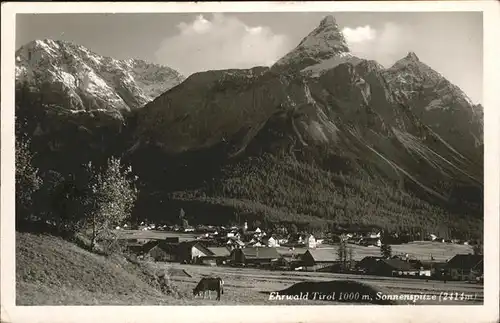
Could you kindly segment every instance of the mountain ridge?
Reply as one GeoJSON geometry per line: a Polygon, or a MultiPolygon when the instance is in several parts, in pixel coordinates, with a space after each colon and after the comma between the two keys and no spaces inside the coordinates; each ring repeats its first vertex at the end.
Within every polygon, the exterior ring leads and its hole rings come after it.
{"type": "Polygon", "coordinates": [[[449,225],[464,228],[472,224],[478,231],[482,204],[482,107],[473,104],[461,90],[410,52],[391,67],[385,68],[375,61],[358,58],[352,55],[334,18],[327,17],[289,53],[272,66],[246,69],[229,69],[195,73],[138,108],[130,109],[121,130],[111,129],[106,143],[102,143],[101,135],[94,135],[92,144],[109,154],[118,154],[134,167],[144,187],[137,212],[160,218],[165,208],[182,207],[203,222],[203,208],[214,209],[223,219],[232,219],[240,214],[288,222],[286,214],[295,219],[311,217],[326,222],[345,221],[378,222],[391,227],[397,218],[409,225],[439,225],[439,221],[451,221],[449,225]],[[363,220],[363,200],[370,201],[366,207],[374,216],[363,220]],[[426,211],[436,218],[425,224],[426,211]],[[252,160],[263,167],[257,169],[248,166],[252,160]],[[391,206],[383,207],[383,199],[392,199],[391,206]],[[329,178],[339,185],[324,182],[321,178],[329,178]],[[384,191],[384,197],[378,195],[377,188],[384,191]],[[328,202],[328,194],[337,197],[328,202]],[[310,184],[310,193],[303,188],[310,184]],[[275,179],[276,183],[270,182],[266,177],[275,179]],[[342,206],[342,198],[348,206],[342,206]],[[405,214],[402,220],[398,212],[405,214]]]}
{"type": "MultiPolygon", "coordinates": [[[[65,41],[48,39],[31,41],[20,47],[16,52],[16,83],[20,85],[24,84],[33,90],[46,86],[63,96],[65,110],[73,111],[94,110],[111,113],[119,116],[122,111],[129,111],[141,107],[165,91],[177,85],[183,81],[184,77],[171,68],[136,59],[118,60],[97,54],[86,47],[65,41]]],[[[60,103],[62,98],[49,98],[44,101],[60,103]]]]}

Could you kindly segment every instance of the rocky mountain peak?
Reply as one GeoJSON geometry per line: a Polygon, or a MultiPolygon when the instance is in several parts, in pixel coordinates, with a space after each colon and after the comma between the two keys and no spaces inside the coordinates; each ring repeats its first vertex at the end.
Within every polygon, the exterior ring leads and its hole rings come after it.
{"type": "Polygon", "coordinates": [[[314,65],[335,57],[340,57],[351,56],[346,40],[334,17],[330,15],[322,19],[319,25],[301,41],[297,47],[287,54],[276,63],[272,68],[299,70],[309,66],[314,65]]]}
{"type": "Polygon", "coordinates": [[[412,51],[410,51],[406,56],[404,59],[407,60],[418,62],[420,61],[417,55],[412,51]]]}
{"type": "Polygon", "coordinates": [[[337,26],[335,18],[331,15],[326,15],[321,21],[319,26],[322,27],[330,25],[337,26]]]}
{"type": "Polygon", "coordinates": [[[93,110],[106,112],[115,115],[119,115],[121,111],[128,111],[141,107],[164,92],[182,82],[185,78],[174,70],[168,67],[150,63],[136,59],[119,60],[100,55],[83,46],[60,40],[45,39],[32,41],[19,48],[16,52],[16,88],[29,88],[43,96],[45,104],[55,104],[64,110],[74,112],[93,110]]]}

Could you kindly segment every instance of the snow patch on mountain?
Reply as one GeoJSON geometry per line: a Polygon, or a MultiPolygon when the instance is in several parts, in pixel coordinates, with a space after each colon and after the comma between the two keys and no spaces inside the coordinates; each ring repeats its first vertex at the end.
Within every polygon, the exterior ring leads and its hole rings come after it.
{"type": "Polygon", "coordinates": [[[350,63],[354,65],[358,64],[363,60],[355,56],[350,53],[341,53],[335,56],[320,60],[318,63],[307,67],[302,70],[302,73],[308,76],[313,77],[319,77],[323,73],[341,64],[346,63],[350,63]]]}
{"type": "Polygon", "coordinates": [[[16,50],[16,85],[21,86],[26,86],[32,90],[40,90],[45,86],[53,87],[58,84],[63,86],[51,89],[52,93],[60,93],[64,96],[78,99],[69,102],[95,102],[96,106],[84,107],[70,103],[65,109],[80,111],[88,109],[95,110],[101,109],[108,110],[129,110],[141,107],[166,91],[182,82],[185,78],[174,70],[167,67],[149,63],[138,59],[119,60],[99,55],[82,46],[64,41],[47,39],[33,41],[16,50]]]}

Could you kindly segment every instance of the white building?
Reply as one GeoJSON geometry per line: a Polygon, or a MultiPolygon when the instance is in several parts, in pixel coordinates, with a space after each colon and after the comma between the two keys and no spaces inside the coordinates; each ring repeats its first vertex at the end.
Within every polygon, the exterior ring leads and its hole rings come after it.
{"type": "Polygon", "coordinates": [[[305,240],[305,244],[307,248],[315,248],[317,247],[317,243],[315,237],[311,234],[310,234],[306,236],[305,240]]]}
{"type": "Polygon", "coordinates": [[[271,236],[267,240],[267,246],[270,247],[279,247],[279,244],[277,240],[271,236]]]}

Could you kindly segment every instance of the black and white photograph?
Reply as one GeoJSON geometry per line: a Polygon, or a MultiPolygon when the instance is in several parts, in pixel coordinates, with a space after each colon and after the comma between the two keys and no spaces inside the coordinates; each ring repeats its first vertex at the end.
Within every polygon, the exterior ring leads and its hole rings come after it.
{"type": "MultiPolygon", "coordinates": [[[[349,11],[347,1],[330,10],[326,3],[287,3],[262,3],[252,12],[252,3],[180,3],[177,10],[122,11],[128,4],[108,3],[107,8],[80,11],[69,3],[58,12],[21,10],[12,14],[9,50],[2,48],[2,292],[12,289],[10,304],[18,314],[25,308],[84,306],[121,306],[174,307],[211,315],[230,307],[235,322],[245,318],[236,313],[239,305],[259,306],[245,309],[247,319],[261,308],[290,314],[279,319],[294,320],[294,306],[310,306],[318,312],[309,321],[322,321],[347,304],[352,310],[405,308],[420,314],[428,304],[442,306],[440,315],[476,322],[492,322],[498,319],[498,113],[486,98],[487,35],[485,3],[474,10],[430,10],[419,10],[415,3],[406,3],[411,10],[392,11],[389,2],[372,11],[349,11]],[[458,308],[484,314],[484,318],[461,316],[458,308]],[[10,78],[4,78],[4,66],[9,66],[10,78]]],[[[17,322],[2,299],[2,322],[17,322]]],[[[419,322],[419,317],[404,319],[419,322]]]]}

